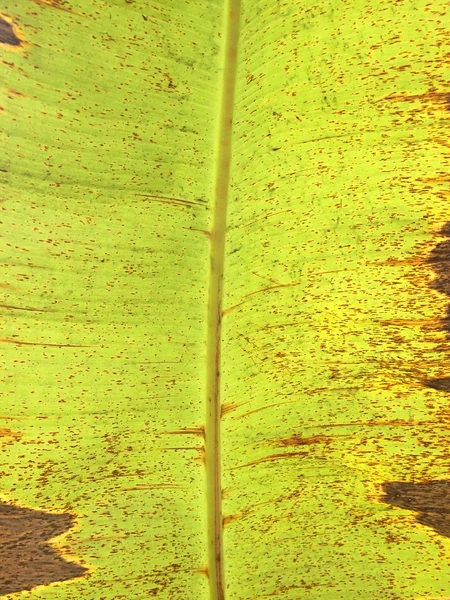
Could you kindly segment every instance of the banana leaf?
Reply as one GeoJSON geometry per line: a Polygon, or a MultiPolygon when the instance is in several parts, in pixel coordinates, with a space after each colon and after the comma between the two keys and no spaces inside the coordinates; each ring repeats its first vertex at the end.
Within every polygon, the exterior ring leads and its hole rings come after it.
{"type": "Polygon", "coordinates": [[[442,0],[316,3],[306,0],[5,0],[0,5],[0,30],[2,151],[0,161],[2,226],[1,307],[1,384],[0,596],[36,600],[376,600],[434,600],[450,598],[450,457],[449,453],[450,329],[449,121],[450,115],[448,5],[442,0]]]}

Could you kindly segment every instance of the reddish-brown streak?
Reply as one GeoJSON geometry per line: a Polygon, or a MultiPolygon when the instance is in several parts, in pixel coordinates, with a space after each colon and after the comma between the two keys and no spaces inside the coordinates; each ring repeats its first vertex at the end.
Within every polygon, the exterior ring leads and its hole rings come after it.
{"type": "Polygon", "coordinates": [[[37,5],[41,7],[51,8],[70,13],[80,15],[80,13],[76,13],[68,6],[64,0],[30,0],[37,5]]]}
{"type": "Polygon", "coordinates": [[[223,403],[221,406],[221,417],[222,419],[225,415],[230,413],[236,410],[240,406],[239,404],[231,403],[223,403]]]}
{"type": "Polygon", "coordinates": [[[199,426],[201,427],[193,428],[187,428],[174,431],[162,432],[165,434],[171,435],[180,434],[188,434],[197,435],[203,438],[204,440],[205,436],[205,430],[204,426],[199,426]]]}
{"type": "Polygon", "coordinates": [[[190,207],[201,206],[202,204],[200,203],[172,197],[165,197],[148,194],[140,193],[135,195],[137,196],[147,198],[154,201],[165,203],[170,203],[175,205],[178,204],[184,206],[190,207]]]}
{"type": "Polygon", "coordinates": [[[14,340],[6,338],[0,338],[0,342],[13,344],[18,345],[40,346],[47,347],[47,346],[54,347],[72,347],[76,348],[83,347],[93,347],[91,346],[82,345],[66,344],[44,343],[31,342],[27,342],[18,340],[14,340]]]}
{"type": "Polygon", "coordinates": [[[347,436],[339,436],[333,437],[319,434],[314,436],[306,437],[296,434],[288,438],[281,439],[274,442],[274,445],[279,446],[286,446],[284,447],[295,446],[309,445],[320,444],[328,444],[336,441],[336,437],[349,437],[347,436]]]}
{"type": "Polygon", "coordinates": [[[50,312],[46,309],[40,309],[28,307],[20,307],[11,305],[1,304],[0,303],[0,308],[2,308],[14,310],[19,310],[35,312],[50,312]]]}
{"type": "Polygon", "coordinates": [[[300,456],[306,456],[309,454],[306,452],[294,452],[290,453],[282,453],[270,455],[245,464],[236,466],[231,469],[237,469],[246,467],[261,463],[270,461],[270,462],[281,459],[292,458],[300,456]]]}

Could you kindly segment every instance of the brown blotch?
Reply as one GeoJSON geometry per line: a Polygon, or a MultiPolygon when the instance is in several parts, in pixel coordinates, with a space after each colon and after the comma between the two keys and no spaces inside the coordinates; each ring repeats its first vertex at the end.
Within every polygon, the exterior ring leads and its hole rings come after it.
{"type": "Polygon", "coordinates": [[[404,482],[385,482],[382,487],[384,494],[381,498],[382,502],[401,508],[411,510],[417,513],[416,520],[421,524],[432,528],[440,535],[450,538],[450,481],[446,480],[436,480],[422,483],[404,482]]]}
{"type": "Polygon", "coordinates": [[[13,23],[0,16],[0,43],[15,47],[21,47],[22,41],[16,34],[13,23]]]}
{"type": "Polygon", "coordinates": [[[66,513],[56,514],[20,507],[0,501],[0,534],[2,542],[0,548],[0,595],[10,594],[32,589],[39,585],[47,585],[81,577],[87,572],[86,568],[80,565],[66,560],[59,551],[48,544],[48,540],[60,535],[72,528],[74,524],[74,516],[66,513]]]}

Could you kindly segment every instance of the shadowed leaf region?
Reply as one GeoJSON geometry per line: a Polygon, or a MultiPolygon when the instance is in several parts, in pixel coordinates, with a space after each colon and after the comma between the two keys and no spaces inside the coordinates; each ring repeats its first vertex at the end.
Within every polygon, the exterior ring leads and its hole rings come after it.
{"type": "Polygon", "coordinates": [[[446,480],[436,480],[432,481],[419,483],[409,482],[387,482],[383,484],[384,496],[381,498],[382,502],[401,508],[411,510],[418,513],[416,517],[418,523],[433,528],[438,534],[446,537],[450,537],[450,481],[446,480]]]}
{"type": "Polygon", "coordinates": [[[68,513],[56,514],[15,506],[4,502],[0,502],[0,534],[2,542],[0,548],[0,595],[10,594],[31,589],[39,585],[47,585],[52,583],[65,581],[83,576],[88,569],[80,565],[66,560],[57,549],[49,545],[48,541],[68,531],[74,525],[74,517],[68,513]]]}

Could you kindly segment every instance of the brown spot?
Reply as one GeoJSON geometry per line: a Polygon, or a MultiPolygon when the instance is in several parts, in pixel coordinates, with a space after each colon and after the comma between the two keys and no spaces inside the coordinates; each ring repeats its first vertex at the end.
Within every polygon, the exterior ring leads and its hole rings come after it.
{"type": "Polygon", "coordinates": [[[7,90],[7,94],[10,99],[18,97],[25,97],[25,94],[17,90],[11,88],[7,90]]]}
{"type": "Polygon", "coordinates": [[[433,481],[418,483],[408,482],[385,482],[382,487],[385,495],[380,498],[382,502],[401,508],[411,510],[418,513],[416,520],[421,524],[433,528],[438,534],[446,537],[450,537],[450,481],[444,480],[437,480],[433,481]]]}
{"type": "Polygon", "coordinates": [[[48,585],[55,582],[60,582],[82,577],[88,570],[80,565],[66,560],[59,551],[48,544],[48,540],[60,535],[72,528],[74,524],[74,517],[70,513],[54,514],[20,507],[0,501],[0,533],[2,542],[0,548],[0,594],[4,595],[29,590],[39,585],[48,585]]]}
{"type": "Polygon", "coordinates": [[[13,23],[6,19],[2,16],[0,16],[0,43],[3,44],[14,47],[20,47],[23,41],[16,34],[15,28],[13,23]]]}

